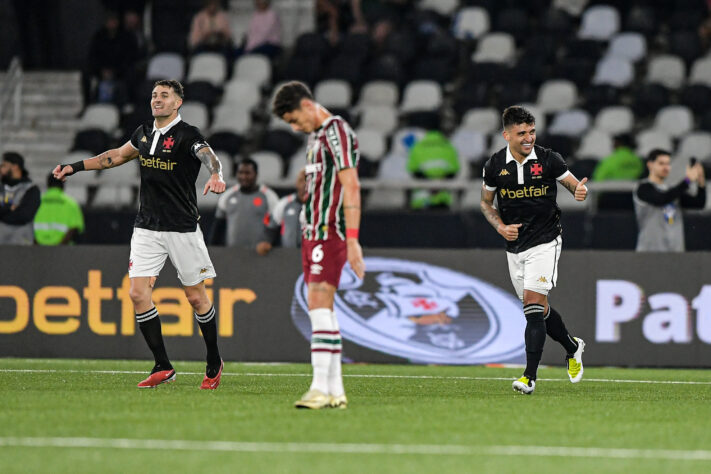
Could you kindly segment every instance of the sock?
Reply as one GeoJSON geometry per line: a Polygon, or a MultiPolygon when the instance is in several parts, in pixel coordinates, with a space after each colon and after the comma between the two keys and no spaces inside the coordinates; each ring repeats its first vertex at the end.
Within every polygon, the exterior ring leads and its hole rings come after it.
{"type": "Polygon", "coordinates": [[[136,315],[136,320],[147,344],[154,356],[155,361],[155,365],[151,373],[153,373],[164,370],[169,370],[173,369],[167,355],[162,336],[161,325],[157,309],[154,307],[148,311],[136,315]]]}
{"type": "Polygon", "coordinates": [[[524,305],[524,312],[527,322],[525,330],[525,339],[527,364],[524,373],[530,380],[536,380],[538,366],[541,358],[546,336],[546,327],[544,319],[544,306],[537,304],[524,305]]]}
{"type": "Polygon", "coordinates": [[[327,308],[317,308],[309,311],[312,328],[311,353],[311,361],[313,369],[313,378],[310,390],[319,390],[325,394],[329,394],[328,383],[329,368],[331,361],[331,356],[337,345],[335,341],[331,315],[331,310],[327,308]]]}
{"type": "Polygon", "coordinates": [[[221,363],[221,359],[217,343],[217,329],[214,304],[206,313],[202,314],[194,313],[195,318],[198,323],[203,336],[207,351],[207,355],[206,359],[207,363],[206,374],[208,377],[213,378],[218,374],[221,363]]]}
{"type": "Polygon", "coordinates": [[[566,328],[559,313],[549,305],[549,311],[545,318],[546,330],[547,334],[554,340],[561,344],[565,349],[567,354],[570,355],[574,354],[578,347],[577,342],[571,337],[566,328]]]}
{"type": "Polygon", "coordinates": [[[331,354],[328,376],[328,382],[329,394],[333,396],[340,396],[344,394],[344,389],[342,377],[342,356],[341,358],[342,345],[338,322],[335,311],[331,312],[333,336],[335,343],[334,351],[331,354]]]}

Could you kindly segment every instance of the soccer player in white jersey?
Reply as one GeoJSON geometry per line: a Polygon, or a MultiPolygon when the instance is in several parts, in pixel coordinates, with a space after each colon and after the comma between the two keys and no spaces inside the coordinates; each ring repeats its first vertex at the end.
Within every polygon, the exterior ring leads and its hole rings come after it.
{"type": "Polygon", "coordinates": [[[308,286],[308,299],[309,315],[312,327],[311,355],[313,377],[310,389],[294,404],[298,408],[318,409],[327,407],[346,408],[347,404],[341,373],[341,338],[338,322],[334,310],[334,297],[339,283],[341,272],[346,260],[359,278],[364,278],[365,266],[358,238],[361,210],[360,186],[357,171],[359,156],[357,139],[351,127],[340,116],[335,116],[315,101],[307,86],[299,82],[289,82],[279,88],[274,97],[272,110],[275,115],[291,125],[294,131],[309,134],[306,171],[308,196],[302,208],[302,262],[305,280],[308,286]]]}
{"type": "Polygon", "coordinates": [[[152,300],[152,287],[168,256],[172,261],[199,324],[207,349],[206,373],[200,388],[214,390],[219,386],[223,365],[218,349],[215,310],[206,292],[204,280],[216,276],[198,221],[199,217],[195,185],[202,163],[212,173],[203,190],[203,196],[209,191],[219,194],[226,190],[220,161],[197,128],[182,121],[178,111],[183,102],[183,86],[176,80],[160,80],[155,83],[150,104],[154,121],[143,124],[136,129],[130,140],[119,148],[109,150],[95,157],[69,164],[58,165],[53,171],[55,178],[64,181],[69,176],[79,171],[112,168],[138,158],[140,163],[140,205],[133,232],[128,268],[131,285],[129,294],[133,303],[139,328],[154,356],[155,364],[149,376],[138,384],[138,388],[153,388],[160,384],[175,380],[176,374],[165,349],[158,312],[152,300]]]}

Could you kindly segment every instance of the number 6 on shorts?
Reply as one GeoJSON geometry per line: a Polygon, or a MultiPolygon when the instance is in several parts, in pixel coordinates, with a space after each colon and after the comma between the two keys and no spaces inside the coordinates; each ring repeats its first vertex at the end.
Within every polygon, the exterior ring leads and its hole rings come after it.
{"type": "Polygon", "coordinates": [[[324,256],[323,248],[323,244],[318,244],[313,248],[312,253],[312,262],[316,263],[321,262],[324,256]]]}

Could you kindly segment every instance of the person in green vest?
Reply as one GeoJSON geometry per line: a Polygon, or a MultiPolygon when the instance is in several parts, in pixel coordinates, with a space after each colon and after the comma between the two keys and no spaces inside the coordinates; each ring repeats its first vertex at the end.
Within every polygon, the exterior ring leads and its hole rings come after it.
{"type": "Polygon", "coordinates": [[[632,137],[627,134],[622,134],[614,137],[614,149],[612,154],[602,159],[596,166],[592,176],[592,181],[619,180],[638,180],[644,171],[645,166],[642,160],[634,153],[633,149],[634,145],[632,137]]]}
{"type": "Polygon", "coordinates": [[[73,198],[64,193],[64,183],[56,178],[50,173],[47,178],[47,190],[41,198],[41,203],[34,219],[34,231],[36,243],[40,245],[64,245],[73,243],[73,239],[84,230],[84,220],[81,208],[73,198]]]}
{"type": "MultiPolygon", "coordinates": [[[[446,179],[454,177],[460,169],[460,165],[456,149],[444,134],[439,131],[433,130],[428,132],[410,149],[407,165],[407,171],[414,177],[424,179],[446,179]]],[[[453,200],[452,193],[447,190],[442,190],[430,192],[422,189],[413,191],[410,203],[411,209],[421,209],[429,207],[451,207],[453,200]]]]}

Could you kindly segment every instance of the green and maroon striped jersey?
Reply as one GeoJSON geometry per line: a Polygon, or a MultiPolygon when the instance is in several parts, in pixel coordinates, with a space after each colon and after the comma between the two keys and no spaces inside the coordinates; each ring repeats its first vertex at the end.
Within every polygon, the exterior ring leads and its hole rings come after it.
{"type": "Polygon", "coordinates": [[[308,196],[302,210],[303,222],[303,235],[305,240],[325,240],[335,238],[345,239],[345,221],[343,209],[343,189],[337,174],[343,169],[357,167],[359,159],[358,142],[354,132],[347,122],[339,116],[332,116],[325,121],[320,128],[310,134],[308,143],[306,172],[308,196]]]}

